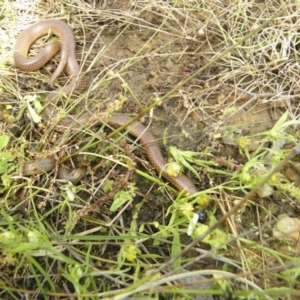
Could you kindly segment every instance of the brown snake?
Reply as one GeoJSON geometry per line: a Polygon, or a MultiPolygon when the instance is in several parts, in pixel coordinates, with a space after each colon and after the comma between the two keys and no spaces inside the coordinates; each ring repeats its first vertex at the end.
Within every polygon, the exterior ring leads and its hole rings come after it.
{"type": "MultiPolygon", "coordinates": [[[[49,84],[53,88],[53,83],[60,73],[65,69],[70,78],[69,83],[62,89],[66,93],[70,93],[73,91],[81,92],[85,87],[85,79],[80,74],[80,68],[75,55],[75,40],[73,32],[67,24],[58,20],[42,21],[31,26],[21,33],[16,42],[14,50],[14,60],[17,67],[25,71],[33,71],[38,69],[45,65],[60,49],[61,53],[61,59],[57,68],[51,76],[49,84]],[[59,40],[46,45],[36,56],[29,59],[27,57],[31,44],[39,38],[49,33],[59,36],[59,40]]],[[[125,128],[129,133],[139,139],[153,167],[165,178],[175,186],[179,191],[186,190],[189,194],[193,194],[198,191],[191,180],[183,174],[173,177],[165,171],[166,160],[161,153],[158,143],[152,133],[140,122],[134,122],[125,128]]],[[[46,158],[25,163],[23,170],[23,174],[27,176],[50,171],[55,167],[55,161],[53,158],[46,158]]],[[[57,111],[53,102],[59,92],[55,90],[48,94],[46,101],[46,106],[42,113],[43,121],[49,121],[57,116],[57,111]]],[[[97,119],[95,123],[102,124],[107,124],[115,127],[119,127],[127,124],[132,119],[125,115],[114,115],[105,120],[97,119]]],[[[59,122],[57,126],[64,128],[72,126],[75,120],[69,118],[65,118],[59,122]]],[[[87,114],[75,121],[82,125],[87,124],[91,116],[87,114]]],[[[67,179],[75,174],[68,175],[63,168],[60,172],[63,179],[67,179]]]]}

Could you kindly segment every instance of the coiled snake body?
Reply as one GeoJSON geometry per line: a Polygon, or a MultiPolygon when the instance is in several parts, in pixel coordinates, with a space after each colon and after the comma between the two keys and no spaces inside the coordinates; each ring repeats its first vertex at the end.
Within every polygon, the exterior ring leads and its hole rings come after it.
{"type": "MultiPolygon", "coordinates": [[[[19,68],[26,71],[33,71],[38,69],[45,65],[60,49],[61,53],[61,59],[57,68],[50,78],[49,86],[53,87],[53,82],[64,69],[70,77],[70,81],[64,88],[64,92],[69,93],[73,91],[81,92],[85,87],[85,78],[80,76],[80,68],[75,55],[75,41],[73,32],[67,24],[58,20],[48,20],[34,24],[21,33],[15,44],[14,55],[15,65],[19,68]],[[35,57],[28,59],[27,57],[29,49],[32,43],[42,36],[50,32],[59,37],[59,40],[46,45],[35,57]]],[[[126,127],[129,133],[138,138],[144,149],[153,167],[159,172],[180,191],[185,190],[190,194],[196,193],[197,189],[191,180],[183,174],[173,177],[164,170],[167,162],[163,156],[153,134],[140,122],[134,122],[126,127]]],[[[31,175],[47,171],[49,171],[54,168],[55,162],[52,158],[47,158],[25,164],[23,171],[23,175],[31,175]]],[[[50,121],[57,113],[53,100],[57,97],[58,91],[54,90],[47,95],[46,102],[46,106],[42,112],[42,116],[45,121],[50,121]]],[[[128,123],[132,119],[125,115],[114,115],[104,120],[98,119],[95,123],[102,124],[104,123],[112,126],[119,127],[128,123]]],[[[86,114],[87,116],[80,117],[76,122],[85,125],[88,121],[91,115],[86,114]]],[[[66,127],[72,125],[71,121],[67,118],[59,122],[58,126],[66,127]]]]}

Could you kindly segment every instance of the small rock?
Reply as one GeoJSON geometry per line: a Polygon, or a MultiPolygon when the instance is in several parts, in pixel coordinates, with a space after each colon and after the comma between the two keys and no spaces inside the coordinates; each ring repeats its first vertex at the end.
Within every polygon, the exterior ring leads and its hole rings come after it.
{"type": "Polygon", "coordinates": [[[266,184],[263,184],[265,185],[259,187],[257,190],[257,194],[262,198],[267,197],[273,194],[273,192],[274,192],[272,187],[266,184]]]}
{"type": "Polygon", "coordinates": [[[293,244],[299,242],[300,232],[300,220],[297,218],[292,218],[286,215],[287,214],[283,214],[279,216],[278,215],[278,220],[273,229],[273,236],[281,240],[283,240],[289,242],[293,244]]]}

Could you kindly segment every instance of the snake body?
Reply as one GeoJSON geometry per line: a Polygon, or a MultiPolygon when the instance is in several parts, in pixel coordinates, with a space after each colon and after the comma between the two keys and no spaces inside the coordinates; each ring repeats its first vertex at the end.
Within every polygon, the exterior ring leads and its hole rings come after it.
{"type": "MultiPolygon", "coordinates": [[[[25,71],[33,71],[38,69],[45,65],[60,49],[61,53],[61,59],[57,68],[51,76],[49,84],[52,88],[55,80],[64,69],[70,77],[70,81],[64,88],[64,92],[69,93],[73,91],[81,92],[85,87],[85,80],[83,76],[80,76],[80,67],[76,59],[75,52],[75,40],[73,32],[67,24],[58,20],[47,20],[32,25],[21,33],[16,42],[14,52],[14,60],[17,67],[25,71]],[[32,43],[42,36],[51,33],[58,36],[59,40],[46,45],[35,57],[27,59],[28,52],[32,43]]],[[[165,171],[166,160],[162,154],[159,146],[153,134],[140,122],[134,122],[125,128],[130,134],[138,138],[144,149],[150,162],[157,171],[180,191],[185,190],[190,194],[196,193],[197,189],[191,180],[183,174],[174,177],[165,171]]],[[[51,170],[55,165],[53,158],[46,158],[46,160],[39,160],[25,164],[23,170],[23,175],[31,175],[51,170]]],[[[46,101],[46,106],[42,113],[43,119],[48,121],[57,115],[57,111],[53,102],[59,92],[55,90],[48,94],[46,101]]],[[[124,126],[132,119],[125,115],[114,115],[106,119],[97,119],[95,123],[102,124],[107,124],[116,127],[124,126]]],[[[74,121],[70,118],[64,118],[58,125],[62,127],[71,126],[74,121]]],[[[82,125],[87,124],[90,119],[90,114],[77,119],[76,122],[82,125]]]]}

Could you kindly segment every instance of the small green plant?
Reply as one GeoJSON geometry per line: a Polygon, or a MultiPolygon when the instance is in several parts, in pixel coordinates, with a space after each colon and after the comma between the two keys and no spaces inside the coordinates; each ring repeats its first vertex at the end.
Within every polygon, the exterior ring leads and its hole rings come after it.
{"type": "MultiPolygon", "coordinates": [[[[197,165],[197,166],[209,169],[209,168],[217,165],[214,162],[207,160],[197,158],[195,158],[200,156],[200,155],[208,157],[212,157],[212,155],[208,153],[202,153],[190,151],[181,151],[174,147],[169,147],[169,152],[177,163],[180,165],[181,170],[182,172],[182,166],[184,167],[193,173],[200,182],[202,180],[201,179],[197,171],[193,168],[191,164],[197,165]]],[[[177,173],[176,172],[175,176],[179,174],[177,173]]],[[[169,171],[169,168],[167,168],[167,171],[169,171]]],[[[171,165],[166,166],[172,166],[172,162],[171,165]]]]}
{"type": "Polygon", "coordinates": [[[129,189],[125,191],[126,190],[121,190],[116,193],[114,197],[114,200],[110,208],[110,211],[114,212],[120,208],[123,204],[127,202],[132,201],[135,195],[135,193],[137,189],[133,184],[129,185],[128,184],[129,189]]]}
{"type": "Polygon", "coordinates": [[[10,184],[10,179],[8,175],[7,174],[9,170],[9,162],[10,162],[14,159],[13,155],[9,152],[3,151],[1,151],[2,150],[7,146],[9,141],[9,137],[6,135],[1,135],[0,138],[0,167],[1,182],[4,187],[5,188],[0,187],[0,192],[5,190],[10,184]]]}
{"type": "Polygon", "coordinates": [[[8,163],[12,161],[15,158],[8,152],[3,152],[2,150],[6,147],[9,141],[9,137],[6,135],[1,135],[0,138],[0,152],[1,150],[0,155],[0,174],[4,174],[8,169],[8,163]]]}

